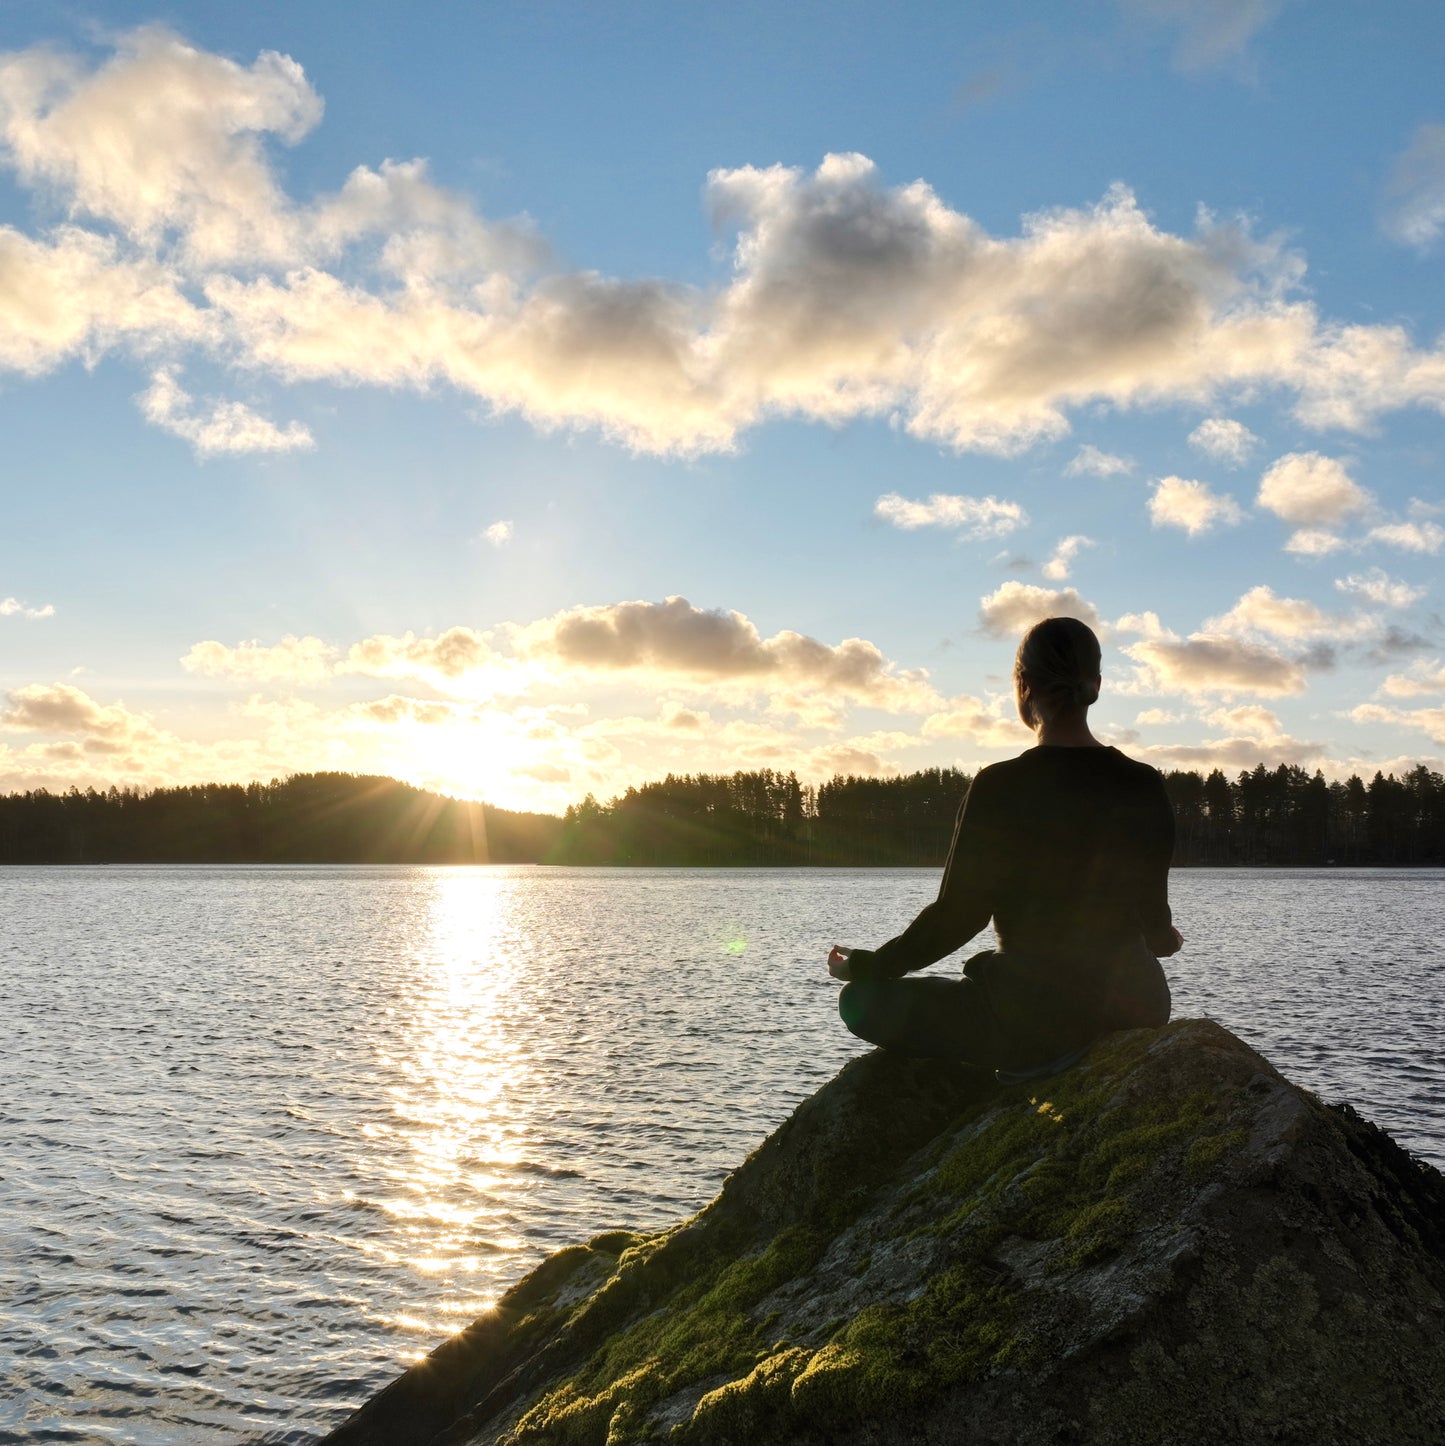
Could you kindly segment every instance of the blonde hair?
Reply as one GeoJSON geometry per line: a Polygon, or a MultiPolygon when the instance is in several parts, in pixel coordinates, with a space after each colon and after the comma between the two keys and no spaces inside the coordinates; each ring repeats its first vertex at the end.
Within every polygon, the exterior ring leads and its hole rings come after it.
{"type": "Polygon", "coordinates": [[[1097,637],[1087,625],[1072,617],[1052,617],[1035,624],[1025,635],[1018,648],[1014,666],[1015,696],[1019,714],[1026,727],[1036,728],[1068,706],[1088,708],[1098,698],[1101,650],[1097,637]]]}

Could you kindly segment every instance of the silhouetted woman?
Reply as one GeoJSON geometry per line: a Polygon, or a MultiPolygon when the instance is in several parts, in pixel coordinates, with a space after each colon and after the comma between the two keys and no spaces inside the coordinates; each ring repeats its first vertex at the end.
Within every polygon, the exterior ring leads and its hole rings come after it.
{"type": "Polygon", "coordinates": [[[1175,824],[1160,774],[1094,739],[1086,716],[1100,689],[1100,646],[1092,630],[1073,618],[1049,618],[1030,629],[1018,649],[1013,678],[1020,717],[1037,733],[1038,743],[1018,757],[980,769],[963,801],[938,897],[899,935],[876,950],[833,948],[829,971],[847,982],[839,999],[840,1015],[855,1036],[912,1055],[958,1058],[992,1068],[1021,1071],[1062,1060],[1108,1031],[1167,1023],[1171,996],[1158,958],[1174,954],[1183,941],[1172,923],[1166,890],[1175,824]],[[942,959],[981,931],[992,917],[999,947],[970,957],[960,978],[902,977],[942,959]]]}

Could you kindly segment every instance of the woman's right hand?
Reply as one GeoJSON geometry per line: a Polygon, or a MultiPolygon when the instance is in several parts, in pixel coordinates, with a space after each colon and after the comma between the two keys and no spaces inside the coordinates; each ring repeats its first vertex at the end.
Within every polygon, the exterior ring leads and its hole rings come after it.
{"type": "Polygon", "coordinates": [[[1173,952],[1177,953],[1183,947],[1184,939],[1178,928],[1171,925],[1171,933],[1173,937],[1174,945],[1173,952]]]}
{"type": "Polygon", "coordinates": [[[833,978],[847,982],[851,977],[849,961],[853,949],[848,946],[841,946],[834,944],[830,950],[827,961],[828,972],[833,978]]]}

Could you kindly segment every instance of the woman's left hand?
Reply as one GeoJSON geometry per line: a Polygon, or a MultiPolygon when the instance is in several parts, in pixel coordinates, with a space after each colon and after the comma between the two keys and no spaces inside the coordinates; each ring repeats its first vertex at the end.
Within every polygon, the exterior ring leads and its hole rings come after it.
{"type": "Polygon", "coordinates": [[[852,951],[851,947],[835,945],[830,950],[827,961],[828,972],[834,978],[845,982],[851,979],[849,961],[852,951]]]}

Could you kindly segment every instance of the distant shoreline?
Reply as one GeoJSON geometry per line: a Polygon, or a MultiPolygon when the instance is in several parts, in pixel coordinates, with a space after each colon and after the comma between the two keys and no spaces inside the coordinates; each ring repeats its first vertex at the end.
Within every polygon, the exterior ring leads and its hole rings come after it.
{"type": "MultiPolygon", "coordinates": [[[[839,872],[937,872],[943,864],[767,863],[720,863],[716,864],[611,862],[601,863],[518,860],[506,861],[441,861],[316,859],[303,861],[266,859],[131,859],[127,860],[0,862],[0,868],[21,870],[104,869],[270,869],[539,868],[566,870],[605,870],[627,873],[641,871],[747,872],[751,871],[816,873],[839,872]]],[[[1322,863],[1222,863],[1178,862],[1171,864],[1171,872],[1322,872],[1362,870],[1396,873],[1437,872],[1445,868],[1445,863],[1326,862],[1322,863]]]]}
{"type": "MultiPolygon", "coordinates": [[[[431,792],[388,778],[335,773],[299,774],[265,784],[206,784],[151,790],[37,791],[0,795],[0,864],[543,864],[639,867],[942,867],[971,777],[956,769],[933,769],[887,778],[838,776],[816,785],[773,770],[668,778],[628,790],[604,805],[590,795],[560,816],[512,811],[431,792]]],[[[1176,820],[1175,867],[1424,867],[1445,865],[1445,778],[1420,764],[1404,774],[1333,782],[1297,766],[1259,764],[1230,780],[1221,772],[1173,771],[1162,776],[1176,820]]]]}

